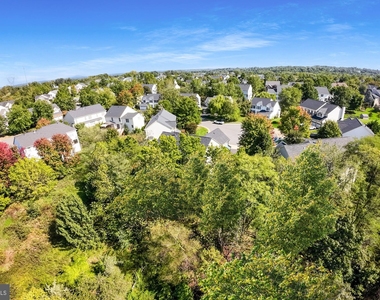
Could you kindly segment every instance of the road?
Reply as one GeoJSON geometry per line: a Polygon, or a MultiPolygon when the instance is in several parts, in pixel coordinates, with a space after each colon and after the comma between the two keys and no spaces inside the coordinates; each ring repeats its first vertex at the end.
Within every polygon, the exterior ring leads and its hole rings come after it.
{"type": "Polygon", "coordinates": [[[199,125],[208,129],[210,131],[209,132],[217,128],[220,128],[225,135],[230,138],[230,145],[232,150],[237,150],[238,146],[239,137],[241,133],[241,124],[239,123],[226,123],[222,125],[215,124],[214,125],[212,121],[204,121],[199,125]]]}

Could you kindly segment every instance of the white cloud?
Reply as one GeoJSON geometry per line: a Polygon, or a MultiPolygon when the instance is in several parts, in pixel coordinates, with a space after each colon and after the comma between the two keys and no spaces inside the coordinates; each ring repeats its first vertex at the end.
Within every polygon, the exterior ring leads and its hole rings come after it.
{"type": "Polygon", "coordinates": [[[132,31],[136,31],[137,29],[136,27],[132,26],[122,26],[117,28],[121,30],[132,31]]]}
{"type": "Polygon", "coordinates": [[[214,52],[223,51],[237,51],[246,49],[251,48],[259,48],[268,46],[274,43],[271,41],[257,38],[253,38],[248,36],[244,34],[230,34],[223,37],[212,40],[203,44],[198,47],[204,51],[214,52]]]}
{"type": "Polygon", "coordinates": [[[338,33],[352,29],[352,27],[350,25],[346,24],[333,24],[325,27],[328,32],[338,33]]]}

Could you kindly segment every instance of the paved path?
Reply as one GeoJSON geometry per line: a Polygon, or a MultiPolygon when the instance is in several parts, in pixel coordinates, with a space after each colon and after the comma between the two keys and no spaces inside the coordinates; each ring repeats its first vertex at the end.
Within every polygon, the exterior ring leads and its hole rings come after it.
{"type": "Polygon", "coordinates": [[[222,125],[215,124],[214,125],[212,121],[205,121],[201,122],[200,126],[206,127],[209,131],[209,132],[217,128],[220,128],[223,132],[225,134],[230,138],[230,145],[232,149],[237,149],[238,145],[239,137],[241,133],[241,124],[239,123],[226,123],[222,125]]]}

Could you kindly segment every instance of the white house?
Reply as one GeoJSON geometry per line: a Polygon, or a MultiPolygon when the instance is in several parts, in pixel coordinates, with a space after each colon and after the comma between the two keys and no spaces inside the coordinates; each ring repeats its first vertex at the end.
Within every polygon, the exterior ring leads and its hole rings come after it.
{"type": "Polygon", "coordinates": [[[148,94],[143,96],[139,105],[141,111],[142,110],[147,110],[148,106],[153,107],[153,108],[157,105],[161,98],[161,94],[148,94]]]}
{"type": "Polygon", "coordinates": [[[344,119],[345,109],[344,107],[342,108],[336,105],[321,101],[311,99],[307,99],[299,105],[302,108],[310,114],[312,119],[312,127],[318,128],[322,126],[322,124],[328,120],[337,121],[344,119]]]}
{"type": "Polygon", "coordinates": [[[338,121],[338,125],[342,133],[343,138],[344,137],[351,137],[360,138],[368,136],[374,136],[374,133],[365,125],[357,118],[349,118],[347,119],[342,121],[338,121]]]}
{"type": "Polygon", "coordinates": [[[57,104],[51,104],[53,109],[53,118],[55,121],[59,121],[63,120],[63,115],[61,110],[58,106],[57,104]]]}
{"type": "Polygon", "coordinates": [[[37,150],[34,146],[34,142],[42,138],[51,139],[54,135],[59,134],[66,134],[70,139],[72,143],[74,153],[81,151],[81,148],[77,134],[76,129],[62,123],[56,123],[49,125],[45,126],[35,131],[22,134],[15,136],[13,143],[19,150],[23,149],[26,157],[29,158],[41,158],[38,154],[37,150]]]}
{"type": "Polygon", "coordinates": [[[13,105],[15,101],[11,100],[12,101],[6,101],[0,102],[0,116],[7,118],[6,117],[6,116],[9,111],[13,105]]]}
{"type": "Polygon", "coordinates": [[[99,104],[98,104],[93,105],[79,108],[75,110],[68,111],[63,120],[68,123],[72,126],[83,123],[86,127],[90,127],[95,125],[104,123],[105,121],[106,110],[99,104]]]}
{"type": "Polygon", "coordinates": [[[83,88],[85,88],[88,86],[84,83],[79,83],[75,85],[75,88],[78,94],[83,88]]]}
{"type": "Polygon", "coordinates": [[[133,131],[140,128],[144,127],[145,123],[144,120],[144,116],[133,109],[127,106],[111,106],[107,113],[106,112],[105,118],[106,122],[110,122],[116,124],[116,129],[122,129],[127,127],[129,131],[133,131]]]}
{"type": "Polygon", "coordinates": [[[319,101],[323,101],[325,102],[329,101],[332,97],[332,96],[329,92],[327,88],[328,87],[315,87],[318,93],[318,97],[319,101]]]}
{"type": "Polygon", "coordinates": [[[368,85],[364,101],[370,105],[371,107],[380,106],[380,89],[373,85],[368,85]]]}
{"type": "Polygon", "coordinates": [[[252,92],[253,94],[252,90],[252,86],[249,84],[239,84],[239,86],[244,95],[244,98],[248,100],[251,100],[253,95],[252,92]]]}
{"type": "Polygon", "coordinates": [[[258,98],[256,97],[252,99],[251,104],[251,111],[252,113],[262,115],[267,117],[270,119],[276,118],[280,117],[281,111],[278,101],[273,101],[272,99],[266,98],[258,98]]]}
{"type": "Polygon", "coordinates": [[[149,139],[158,139],[163,132],[180,132],[177,128],[176,116],[172,114],[164,109],[162,109],[154,116],[153,116],[146,126],[145,128],[146,138],[149,139]]]}
{"type": "Polygon", "coordinates": [[[153,94],[157,94],[157,85],[155,84],[142,84],[143,88],[145,88],[149,89],[150,93],[153,94]]]}
{"type": "Polygon", "coordinates": [[[193,98],[196,102],[199,108],[200,106],[201,108],[201,96],[200,98],[199,94],[195,93],[180,93],[181,96],[186,97],[193,98]]]}

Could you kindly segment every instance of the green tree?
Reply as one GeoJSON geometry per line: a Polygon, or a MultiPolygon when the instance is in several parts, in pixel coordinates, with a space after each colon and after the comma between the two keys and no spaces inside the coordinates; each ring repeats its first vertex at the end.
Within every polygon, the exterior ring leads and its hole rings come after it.
{"type": "Polygon", "coordinates": [[[380,131],[380,121],[378,120],[373,120],[368,123],[367,122],[367,126],[374,132],[372,133],[378,134],[380,131]]]}
{"type": "Polygon", "coordinates": [[[254,249],[248,257],[236,258],[229,262],[223,264],[211,263],[205,271],[205,275],[200,282],[201,289],[204,293],[203,299],[207,300],[226,299],[264,299],[273,300],[277,299],[294,300],[303,300],[307,299],[314,300],[337,299],[342,285],[341,280],[324,269],[312,264],[305,266],[300,259],[294,259],[289,255],[286,254],[254,249]]]}
{"type": "Polygon", "coordinates": [[[286,141],[291,144],[298,143],[302,142],[304,138],[309,138],[310,134],[311,116],[304,110],[300,107],[291,107],[281,115],[281,122],[279,126],[280,131],[286,136],[286,141]]]}
{"type": "Polygon", "coordinates": [[[192,99],[188,97],[181,97],[175,104],[173,107],[173,113],[177,118],[178,129],[179,128],[184,128],[189,124],[193,123],[198,125],[201,121],[201,114],[196,102],[192,99]]]}
{"type": "Polygon", "coordinates": [[[71,94],[69,90],[67,85],[61,85],[58,90],[56,97],[54,100],[54,103],[63,111],[65,111],[74,110],[76,106],[76,103],[71,94]]]}
{"type": "Polygon", "coordinates": [[[233,100],[221,95],[218,95],[211,100],[208,106],[209,109],[211,114],[218,117],[223,118],[229,121],[235,121],[239,118],[240,114],[239,108],[237,104],[233,100]]]}
{"type": "Polygon", "coordinates": [[[335,193],[337,190],[336,178],[330,176],[321,151],[319,145],[309,146],[295,161],[287,161],[282,167],[279,176],[279,181],[271,194],[272,196],[267,204],[268,210],[265,219],[264,229],[262,230],[263,238],[266,242],[267,247],[272,247],[295,255],[305,250],[318,240],[323,238],[334,231],[334,227],[338,214],[337,206],[334,200],[335,193]]]}
{"type": "Polygon", "coordinates": [[[253,75],[248,77],[248,85],[249,83],[252,87],[252,92],[255,96],[259,93],[263,91],[265,89],[263,80],[258,77],[259,76],[253,75]]]}
{"type": "Polygon", "coordinates": [[[90,106],[95,104],[100,103],[99,96],[99,94],[94,89],[89,86],[87,87],[82,89],[80,93],[80,102],[82,107],[86,106],[90,106]]]}
{"type": "Polygon", "coordinates": [[[263,91],[258,93],[254,96],[260,98],[265,98],[269,99],[276,100],[276,95],[274,94],[269,93],[265,91],[263,91]]]}
{"type": "Polygon", "coordinates": [[[56,184],[56,175],[53,169],[45,164],[42,160],[24,158],[19,160],[9,169],[10,189],[16,201],[38,200],[41,197],[45,196],[53,189],[56,184]]]}
{"type": "Polygon", "coordinates": [[[0,136],[4,136],[7,132],[7,118],[3,116],[0,116],[0,136]]]}
{"type": "Polygon", "coordinates": [[[302,84],[301,88],[302,94],[302,100],[311,99],[317,100],[318,98],[318,92],[315,88],[314,86],[314,82],[310,79],[308,79],[302,84]]]}
{"type": "Polygon", "coordinates": [[[337,123],[337,122],[331,120],[327,120],[318,130],[318,137],[321,138],[328,138],[339,137],[341,136],[341,132],[337,123]]]}
{"type": "Polygon", "coordinates": [[[110,88],[102,88],[104,89],[100,89],[97,91],[98,95],[97,99],[99,104],[100,104],[107,110],[114,104],[116,103],[116,99],[115,95],[110,88]]]}
{"type": "Polygon", "coordinates": [[[281,109],[282,112],[286,111],[289,108],[293,106],[299,106],[301,102],[302,96],[302,91],[299,89],[295,87],[291,87],[283,89],[280,93],[279,98],[280,102],[279,102],[281,109]]]}
{"type": "Polygon", "coordinates": [[[33,106],[32,121],[33,121],[35,125],[39,119],[43,118],[48,120],[52,120],[53,118],[53,109],[52,105],[47,102],[42,100],[39,100],[35,102],[33,106]]]}
{"type": "Polygon", "coordinates": [[[273,149],[273,142],[271,134],[273,128],[270,120],[263,116],[253,114],[249,114],[242,122],[242,133],[239,138],[239,145],[244,148],[244,149],[248,155],[253,155],[257,153],[268,154],[272,153],[273,149]]]}
{"type": "Polygon", "coordinates": [[[65,239],[66,242],[71,246],[82,249],[89,249],[97,247],[98,236],[94,229],[92,220],[85,206],[80,198],[74,194],[64,194],[66,195],[61,195],[59,203],[57,207],[56,216],[56,230],[58,235],[65,239]]]}
{"type": "Polygon", "coordinates": [[[351,101],[353,95],[353,91],[350,88],[342,86],[336,86],[331,89],[331,92],[333,96],[332,103],[333,103],[342,107],[348,107],[348,106],[351,101]]]}
{"type": "Polygon", "coordinates": [[[118,94],[117,99],[117,103],[118,105],[134,107],[134,97],[132,93],[128,90],[123,90],[118,94]]]}
{"type": "Polygon", "coordinates": [[[32,125],[33,123],[32,119],[32,115],[27,109],[20,105],[18,105],[14,104],[7,114],[8,124],[8,130],[10,134],[16,134],[24,132],[29,129],[32,125]]]}

